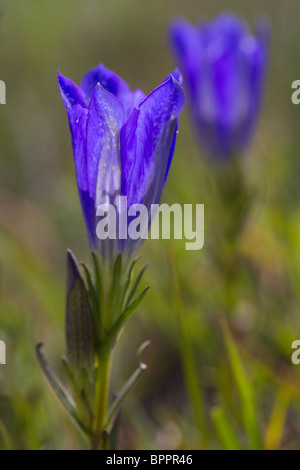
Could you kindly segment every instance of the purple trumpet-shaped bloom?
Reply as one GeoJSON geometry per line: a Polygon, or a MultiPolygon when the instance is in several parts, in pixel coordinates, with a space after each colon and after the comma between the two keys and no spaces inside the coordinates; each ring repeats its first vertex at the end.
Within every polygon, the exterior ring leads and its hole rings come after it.
{"type": "Polygon", "coordinates": [[[91,248],[99,251],[102,257],[111,259],[124,252],[133,252],[139,243],[133,240],[98,240],[96,233],[97,218],[96,213],[98,205],[107,203],[113,204],[116,196],[126,196],[128,207],[134,204],[143,204],[147,206],[159,203],[174,151],[178,121],[178,116],[184,106],[184,96],[181,84],[181,76],[178,70],[167,76],[165,80],[147,96],[140,90],[131,91],[128,85],[117,75],[100,64],[85,75],[79,87],[70,80],[58,73],[58,81],[63,101],[67,111],[71,133],[78,189],[91,248]]]}
{"type": "Polygon", "coordinates": [[[191,115],[196,134],[208,155],[219,160],[227,160],[244,152],[251,141],[261,106],[268,54],[268,29],[266,24],[257,25],[257,31],[255,36],[251,35],[246,24],[231,14],[222,14],[209,24],[202,23],[197,26],[193,26],[183,19],[175,20],[171,26],[171,45],[179,65],[182,71],[189,99],[191,115]]]}

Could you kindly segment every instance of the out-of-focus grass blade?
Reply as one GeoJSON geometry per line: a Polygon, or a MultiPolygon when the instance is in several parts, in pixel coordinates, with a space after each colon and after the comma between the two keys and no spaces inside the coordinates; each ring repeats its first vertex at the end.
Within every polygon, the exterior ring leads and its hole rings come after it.
{"type": "Polygon", "coordinates": [[[286,417],[288,407],[290,400],[290,393],[283,389],[279,389],[274,405],[272,413],[267,428],[265,436],[265,449],[270,450],[277,450],[280,446],[283,433],[283,429],[286,417]]]}
{"type": "Polygon", "coordinates": [[[175,254],[170,249],[169,256],[173,278],[173,289],[174,307],[177,312],[179,320],[181,353],[187,390],[190,402],[195,418],[196,424],[200,432],[204,434],[207,430],[207,425],[204,407],[204,400],[202,388],[199,381],[197,368],[192,347],[188,322],[188,316],[187,316],[183,299],[178,268],[176,261],[175,254]]]}
{"type": "Polygon", "coordinates": [[[253,388],[251,383],[246,376],[243,367],[237,347],[224,317],[220,317],[220,322],[222,329],[234,380],[241,400],[241,411],[243,423],[249,443],[250,449],[262,449],[262,441],[258,421],[259,423],[255,404],[253,388]]]}
{"type": "Polygon", "coordinates": [[[2,438],[4,445],[6,450],[13,450],[13,443],[9,434],[5,426],[1,420],[0,421],[0,438],[2,438]]]}
{"type": "Polygon", "coordinates": [[[211,415],[220,441],[224,450],[242,450],[242,447],[231,425],[228,417],[222,407],[214,407],[211,412],[211,415]]]}

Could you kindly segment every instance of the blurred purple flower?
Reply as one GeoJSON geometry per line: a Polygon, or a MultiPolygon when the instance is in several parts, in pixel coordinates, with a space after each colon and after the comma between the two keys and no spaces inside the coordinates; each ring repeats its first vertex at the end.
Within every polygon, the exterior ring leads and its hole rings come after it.
{"type": "Polygon", "coordinates": [[[268,53],[268,47],[269,31],[267,25],[262,23],[257,26],[256,37],[250,34],[246,24],[231,14],[222,14],[209,24],[202,23],[195,27],[182,19],[175,20],[171,26],[171,45],[183,74],[189,98],[191,114],[196,133],[206,152],[215,159],[226,160],[245,151],[251,140],[261,106],[268,53]]]}
{"type": "Polygon", "coordinates": [[[117,195],[127,196],[127,206],[138,203],[147,205],[159,203],[161,195],[174,152],[178,118],[184,104],[184,96],[181,84],[181,76],[178,70],[167,76],[165,80],[147,96],[140,90],[132,92],[127,84],[120,77],[100,64],[85,75],[79,87],[70,80],[58,73],[58,81],[63,101],[67,111],[71,133],[78,188],[91,248],[100,251],[101,255],[111,258],[107,251],[113,251],[114,257],[125,250],[134,250],[133,246],[136,242],[129,240],[108,240],[108,245],[97,239],[96,232],[96,210],[99,205],[105,203],[113,204],[117,195]]]}

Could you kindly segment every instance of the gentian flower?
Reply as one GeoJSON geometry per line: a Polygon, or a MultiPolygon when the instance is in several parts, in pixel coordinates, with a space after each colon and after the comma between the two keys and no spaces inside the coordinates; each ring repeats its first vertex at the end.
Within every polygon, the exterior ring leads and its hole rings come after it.
{"type": "Polygon", "coordinates": [[[258,117],[261,105],[268,53],[268,32],[265,24],[258,25],[256,36],[251,36],[246,24],[231,14],[223,14],[209,24],[202,23],[197,26],[193,26],[186,21],[181,19],[174,21],[171,26],[171,45],[184,77],[190,104],[191,115],[196,134],[208,155],[220,160],[227,160],[244,152],[251,140],[258,117]]]}
{"type": "MultiPolygon", "coordinates": [[[[90,441],[91,449],[108,449],[111,441],[110,434],[121,406],[127,395],[147,368],[142,361],[114,398],[110,400],[110,368],[114,348],[127,321],[137,309],[147,293],[149,286],[138,292],[147,264],[135,275],[136,261],[133,257],[143,240],[138,230],[138,237],[128,237],[131,233],[132,206],[138,210],[146,209],[147,216],[142,230],[143,234],[149,229],[152,218],[152,204],[158,205],[174,153],[179,114],[185,104],[180,72],[176,70],[146,97],[140,89],[132,92],[127,84],[117,75],[100,64],[84,76],[80,87],[58,73],[58,81],[63,101],[67,111],[72,138],[77,183],[92,254],[92,265],[79,264],[71,251],[67,252],[66,331],[66,355],[63,359],[70,390],[66,389],[48,363],[42,349],[42,342],[37,345],[38,360],[49,383],[61,402],[85,435],[90,441]],[[101,206],[111,209],[117,226],[114,237],[99,237],[98,226],[104,221],[97,222],[101,206]],[[123,199],[126,199],[126,224],[121,223],[124,219],[123,199]]],[[[138,357],[148,343],[139,348],[138,357]]]]}
{"type": "Polygon", "coordinates": [[[127,84],[117,75],[100,64],[83,77],[80,87],[59,73],[58,81],[63,101],[67,111],[71,133],[78,189],[91,248],[100,252],[100,257],[111,259],[124,252],[134,252],[140,243],[134,240],[98,240],[96,234],[97,221],[96,212],[98,205],[107,203],[113,204],[116,196],[127,196],[127,205],[138,204],[150,205],[159,203],[174,151],[176,138],[178,116],[184,106],[184,95],[182,90],[180,73],[176,70],[147,96],[139,89],[132,92],[127,84]]]}

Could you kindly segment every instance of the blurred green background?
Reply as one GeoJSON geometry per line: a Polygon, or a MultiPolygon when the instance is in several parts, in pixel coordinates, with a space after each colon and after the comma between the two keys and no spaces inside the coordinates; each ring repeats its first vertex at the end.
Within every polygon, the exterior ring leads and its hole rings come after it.
{"type": "MultiPolygon", "coordinates": [[[[248,1],[226,1],[226,9],[244,17],[252,26],[259,16],[268,16],[271,24],[271,51],[264,106],[253,148],[243,163],[246,183],[252,195],[251,209],[233,251],[243,266],[232,281],[213,260],[222,234],[222,221],[226,214],[216,195],[213,173],[195,143],[189,124],[187,106],[182,113],[176,151],[163,198],[164,203],[205,203],[205,246],[200,252],[184,251],[184,241],[147,241],[142,249],[143,260],[152,262],[143,282],[152,286],[138,312],[130,322],[116,351],[112,380],[113,388],[118,389],[136,366],[136,350],[144,340],[151,339],[152,344],[143,355],[150,368],[123,408],[118,444],[125,449],[233,448],[236,439],[242,448],[253,447],[253,427],[257,426],[265,448],[300,448],[300,367],[291,363],[291,342],[300,337],[300,108],[291,104],[291,83],[300,77],[300,1],[259,0],[248,1]],[[193,384],[193,369],[182,365],[193,361],[200,386],[205,417],[200,431],[195,412],[198,391],[193,384]],[[227,348],[219,321],[220,315],[226,315],[233,335],[227,338],[227,348]],[[234,368],[239,358],[242,362],[246,377],[234,368]],[[239,351],[237,356],[230,354],[231,346],[239,351]],[[252,410],[257,422],[251,423],[252,410]],[[231,306],[228,316],[225,306],[231,306]]],[[[181,15],[193,22],[201,18],[210,19],[224,10],[224,1],[143,1],[51,0],[9,0],[0,2],[0,79],[6,82],[8,104],[0,106],[0,337],[7,345],[7,364],[0,366],[0,448],[25,449],[76,449],[85,445],[43,377],[35,356],[35,344],[43,339],[48,358],[57,371],[61,371],[60,356],[64,354],[65,250],[71,248],[79,260],[89,260],[88,246],[76,186],[67,118],[55,79],[58,70],[79,84],[84,72],[101,62],[124,78],[133,89],[140,88],[149,93],[175,66],[168,47],[167,30],[172,19],[181,15]]]]}

